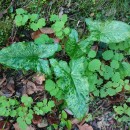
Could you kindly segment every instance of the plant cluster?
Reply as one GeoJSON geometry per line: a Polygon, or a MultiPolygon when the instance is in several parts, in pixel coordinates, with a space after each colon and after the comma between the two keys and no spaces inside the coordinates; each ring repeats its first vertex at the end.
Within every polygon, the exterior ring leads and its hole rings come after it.
{"type": "Polygon", "coordinates": [[[18,26],[24,26],[28,21],[29,23],[30,28],[34,30],[35,31],[41,28],[46,25],[45,20],[46,19],[42,18],[38,19],[38,14],[31,14],[27,12],[27,11],[22,8],[18,8],[20,9],[16,9],[16,11],[15,22],[16,26],[20,27],[18,26]]]}
{"type": "Polygon", "coordinates": [[[52,22],[56,22],[52,25],[52,29],[55,31],[55,35],[59,38],[62,39],[65,37],[63,36],[69,35],[70,31],[70,28],[69,27],[65,27],[65,23],[67,22],[67,16],[68,15],[64,14],[60,17],[59,16],[54,14],[55,15],[51,15],[50,20],[52,22]]]}
{"type": "Polygon", "coordinates": [[[49,101],[46,99],[44,99],[44,100],[40,102],[34,103],[32,98],[31,97],[23,96],[21,98],[20,103],[18,100],[4,97],[5,96],[1,96],[0,99],[0,116],[11,117],[16,118],[17,122],[18,123],[21,130],[26,130],[28,124],[29,126],[32,122],[33,116],[35,114],[40,115],[44,115],[52,110],[52,109],[55,105],[53,101],[49,101]]]}
{"type": "Polygon", "coordinates": [[[119,121],[120,122],[130,122],[130,108],[126,103],[121,106],[115,106],[113,107],[115,112],[116,112],[116,114],[115,119],[119,121]]]}
{"type": "MultiPolygon", "coordinates": [[[[10,46],[5,48],[0,51],[0,63],[7,66],[15,69],[32,70],[43,73],[46,75],[45,89],[50,93],[50,95],[55,97],[59,100],[64,100],[67,107],[72,111],[73,115],[79,119],[83,118],[88,110],[89,98],[89,93],[91,93],[95,96],[99,96],[102,98],[115,95],[123,91],[128,92],[130,91],[129,81],[127,78],[130,74],[130,65],[128,60],[126,56],[129,54],[130,48],[130,25],[123,22],[117,21],[103,21],[93,20],[88,18],[85,20],[89,31],[89,35],[84,39],[78,39],[78,33],[75,29],[71,29],[67,27],[64,27],[67,20],[67,15],[62,15],[61,19],[56,15],[52,15],[50,19],[52,22],[56,22],[52,25],[52,29],[55,31],[55,35],[62,39],[64,38],[64,47],[61,47],[61,44],[56,44],[53,39],[46,35],[45,34],[41,35],[39,39],[37,39],[33,42],[23,42],[15,43],[10,46]],[[62,51],[69,57],[69,62],[64,60],[60,60],[56,57],[55,53],[59,53],[57,52],[62,51]]],[[[17,17],[21,17],[16,24],[21,25],[26,23],[28,19],[35,24],[40,23],[32,21],[30,16],[26,16],[26,11],[19,9],[21,11],[17,10],[17,15],[15,21],[17,17]]],[[[42,108],[40,103],[38,108],[33,107],[37,114],[45,114],[39,110],[42,108]]],[[[38,24],[37,29],[44,25],[45,22],[42,18],[42,24],[38,24]]]]}

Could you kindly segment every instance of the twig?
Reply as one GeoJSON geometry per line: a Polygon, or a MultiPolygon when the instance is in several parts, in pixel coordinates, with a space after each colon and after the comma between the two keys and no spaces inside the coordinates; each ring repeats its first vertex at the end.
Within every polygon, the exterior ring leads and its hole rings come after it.
{"type": "Polygon", "coordinates": [[[12,0],[10,4],[7,9],[6,9],[2,12],[0,12],[0,20],[2,18],[4,14],[6,14],[9,8],[13,5],[14,1],[15,0],[12,0]]]}

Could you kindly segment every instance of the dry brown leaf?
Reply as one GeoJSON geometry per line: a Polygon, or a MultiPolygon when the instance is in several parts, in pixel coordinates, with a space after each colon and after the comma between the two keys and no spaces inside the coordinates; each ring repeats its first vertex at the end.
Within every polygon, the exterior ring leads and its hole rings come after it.
{"type": "Polygon", "coordinates": [[[59,43],[60,41],[60,39],[55,36],[54,32],[51,28],[47,27],[40,29],[36,31],[31,34],[32,39],[34,40],[40,36],[42,34],[47,34],[51,39],[52,37],[55,43],[59,43]]]}
{"type": "Polygon", "coordinates": [[[10,122],[2,121],[0,121],[0,130],[10,130],[11,125],[10,122]]]}
{"type": "Polygon", "coordinates": [[[6,77],[3,77],[3,79],[0,79],[0,86],[6,81],[6,77]]]}
{"type": "Polygon", "coordinates": [[[37,125],[38,124],[42,122],[42,116],[41,116],[34,114],[33,117],[33,121],[32,119],[33,124],[37,125]]]}
{"type": "Polygon", "coordinates": [[[71,120],[72,124],[76,124],[76,125],[81,122],[79,120],[75,118],[76,119],[73,119],[71,120]]]}
{"type": "Polygon", "coordinates": [[[14,88],[15,90],[14,82],[13,78],[10,78],[10,79],[6,87],[8,87],[6,88],[12,92],[12,95],[15,91],[14,88]]]}
{"type": "Polygon", "coordinates": [[[31,34],[31,36],[33,40],[37,38],[41,35],[41,31],[39,30],[36,31],[31,34]]]}
{"type": "Polygon", "coordinates": [[[56,114],[54,113],[49,114],[47,115],[47,119],[49,123],[50,124],[58,124],[59,122],[59,120],[56,114]]]}
{"type": "Polygon", "coordinates": [[[15,91],[14,88],[15,90],[14,82],[13,78],[10,78],[8,82],[5,86],[3,86],[1,90],[1,94],[7,97],[11,97],[14,93],[15,91]]]}
{"type": "Polygon", "coordinates": [[[40,92],[44,90],[44,87],[41,85],[37,85],[31,81],[27,80],[23,80],[22,83],[23,81],[23,86],[26,86],[24,88],[26,89],[26,93],[23,93],[29,95],[30,95],[34,93],[40,92]]]}
{"type": "Polygon", "coordinates": [[[45,81],[45,75],[43,74],[36,74],[35,76],[34,74],[33,81],[40,85],[42,85],[43,81],[45,81]]]}
{"type": "MultiPolygon", "coordinates": [[[[19,127],[18,123],[14,123],[16,124],[13,124],[15,130],[21,130],[19,127]]],[[[33,126],[29,125],[31,126],[28,126],[26,130],[36,130],[33,126]]]]}
{"type": "Polygon", "coordinates": [[[13,124],[15,130],[20,130],[18,123],[14,123],[16,124],[13,124]]]}
{"type": "Polygon", "coordinates": [[[33,94],[36,90],[36,86],[33,82],[29,81],[28,81],[26,85],[26,91],[28,95],[29,95],[33,94]]]}
{"type": "Polygon", "coordinates": [[[89,125],[85,123],[84,125],[78,125],[79,130],[93,130],[92,126],[89,125]]]}
{"type": "Polygon", "coordinates": [[[41,33],[46,34],[54,34],[54,32],[51,28],[47,27],[40,29],[41,33]]]}

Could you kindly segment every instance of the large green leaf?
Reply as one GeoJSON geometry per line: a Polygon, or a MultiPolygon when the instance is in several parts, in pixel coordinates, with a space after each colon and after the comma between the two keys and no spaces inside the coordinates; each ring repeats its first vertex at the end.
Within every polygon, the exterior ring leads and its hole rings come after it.
{"type": "Polygon", "coordinates": [[[89,38],[82,41],[78,42],[78,35],[77,31],[73,29],[71,32],[71,33],[68,40],[65,44],[65,49],[66,53],[70,56],[71,59],[79,58],[85,55],[86,55],[87,50],[86,47],[92,43],[92,39],[89,38]]]}
{"type": "Polygon", "coordinates": [[[51,44],[37,45],[32,42],[18,42],[20,43],[15,43],[10,46],[5,48],[0,51],[0,63],[5,65],[9,67],[11,67],[15,69],[34,70],[34,71],[43,72],[47,74],[50,74],[50,70],[49,68],[48,61],[42,58],[47,58],[51,56],[57,51],[58,51],[58,44],[51,44]]]}
{"type": "Polygon", "coordinates": [[[130,25],[127,24],[123,22],[119,21],[107,21],[103,22],[94,20],[96,21],[94,21],[91,19],[88,18],[85,20],[87,25],[88,25],[89,30],[91,34],[91,36],[95,37],[98,41],[101,41],[107,43],[118,43],[126,40],[130,38],[130,25]]]}
{"type": "Polygon", "coordinates": [[[54,59],[51,59],[50,61],[52,68],[53,66],[54,72],[55,74],[58,79],[59,84],[60,84],[59,86],[63,91],[65,93],[65,97],[64,98],[67,103],[68,107],[73,113],[76,117],[80,119],[84,117],[85,113],[86,113],[88,108],[87,104],[88,100],[88,95],[89,91],[88,89],[89,87],[87,77],[85,75],[86,66],[85,65],[85,59],[86,58],[82,57],[81,58],[73,60],[71,60],[69,65],[64,61],[59,61],[59,62],[54,59]]]}

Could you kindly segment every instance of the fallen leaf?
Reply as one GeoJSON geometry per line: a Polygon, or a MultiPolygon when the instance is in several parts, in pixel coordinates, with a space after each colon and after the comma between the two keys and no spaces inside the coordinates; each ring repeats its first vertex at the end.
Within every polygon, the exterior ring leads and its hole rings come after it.
{"type": "Polygon", "coordinates": [[[54,32],[51,28],[47,27],[43,28],[42,28],[36,31],[31,34],[32,39],[34,40],[40,36],[42,34],[47,34],[51,39],[52,37],[55,43],[59,43],[60,41],[60,39],[55,36],[54,32]]]}
{"type": "Polygon", "coordinates": [[[15,130],[20,130],[18,123],[14,123],[16,124],[13,124],[15,130]]]}
{"type": "Polygon", "coordinates": [[[76,119],[73,119],[71,120],[72,124],[76,124],[76,125],[81,122],[79,120],[75,118],[76,119]]]}
{"type": "Polygon", "coordinates": [[[48,27],[44,27],[46,28],[42,28],[40,29],[41,33],[46,34],[54,34],[54,31],[50,28],[48,27]]]}
{"type": "Polygon", "coordinates": [[[48,126],[48,123],[46,119],[44,118],[40,124],[39,122],[37,126],[40,128],[44,128],[48,126]]]}
{"type": "Polygon", "coordinates": [[[41,116],[34,114],[33,117],[33,121],[32,119],[33,124],[37,125],[38,124],[42,122],[42,116],[41,116]]]}
{"type": "Polygon", "coordinates": [[[49,123],[50,124],[58,124],[59,122],[59,120],[56,114],[54,113],[49,114],[47,115],[47,119],[49,123]]]}
{"type": "Polygon", "coordinates": [[[3,86],[1,90],[1,94],[7,97],[10,97],[14,94],[15,90],[14,91],[15,87],[13,78],[10,78],[6,85],[3,86]]]}
{"type": "Polygon", "coordinates": [[[33,40],[37,38],[41,35],[41,31],[39,30],[36,31],[31,34],[31,36],[33,40]]]}
{"type": "Polygon", "coordinates": [[[27,127],[27,130],[36,130],[35,127],[34,127],[31,125],[27,127]]]}
{"type": "Polygon", "coordinates": [[[10,130],[11,124],[10,122],[4,121],[0,121],[0,130],[10,130]]]}
{"type": "MultiPolygon", "coordinates": [[[[16,124],[13,124],[15,130],[21,130],[19,127],[18,123],[14,123],[16,124]]],[[[26,127],[28,128],[25,130],[37,130],[31,125],[30,125],[26,127]]]]}
{"type": "Polygon", "coordinates": [[[26,85],[26,91],[28,95],[29,95],[33,94],[36,90],[36,86],[33,82],[29,81],[28,81],[26,85]]]}
{"type": "Polygon", "coordinates": [[[44,90],[44,87],[41,85],[37,85],[31,81],[27,80],[23,80],[22,82],[24,87],[25,85],[26,87],[26,94],[29,95],[33,94],[34,93],[40,92],[44,90]]]}
{"type": "Polygon", "coordinates": [[[1,86],[6,80],[6,78],[4,76],[1,80],[0,78],[0,88],[1,86]]]}
{"type": "Polygon", "coordinates": [[[43,74],[36,74],[35,76],[34,74],[33,81],[35,82],[39,85],[42,85],[43,81],[45,81],[45,75],[43,74]]]}
{"type": "Polygon", "coordinates": [[[79,130],[93,130],[92,126],[89,125],[85,123],[86,124],[80,125],[78,125],[79,130]]]}

